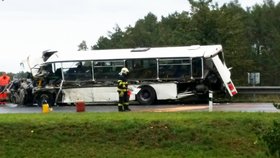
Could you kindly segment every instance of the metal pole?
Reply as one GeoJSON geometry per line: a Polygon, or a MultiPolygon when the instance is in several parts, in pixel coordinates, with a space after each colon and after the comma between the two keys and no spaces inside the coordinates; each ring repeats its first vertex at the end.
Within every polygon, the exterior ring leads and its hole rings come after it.
{"type": "Polygon", "coordinates": [[[209,112],[212,112],[213,110],[213,91],[209,90],[209,112]]]}

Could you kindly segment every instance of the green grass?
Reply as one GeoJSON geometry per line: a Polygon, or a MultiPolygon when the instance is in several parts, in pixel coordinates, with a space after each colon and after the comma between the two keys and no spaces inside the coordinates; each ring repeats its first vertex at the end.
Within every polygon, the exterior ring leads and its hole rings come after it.
{"type": "Polygon", "coordinates": [[[280,95],[274,94],[243,94],[239,94],[233,97],[226,97],[223,95],[214,95],[214,102],[272,102],[280,102],[280,95]]]}
{"type": "Polygon", "coordinates": [[[60,113],[38,114],[0,114],[0,157],[14,158],[17,157],[21,158],[26,157],[34,158],[55,157],[60,158],[77,157],[82,158],[103,157],[129,157],[133,158],[142,157],[195,157],[254,157],[267,157],[266,152],[266,147],[259,138],[263,130],[272,125],[273,120],[279,119],[279,113],[237,113],[215,112],[211,113],[205,112],[160,113],[138,113],[134,112],[124,113],[89,113],[60,113]]]}

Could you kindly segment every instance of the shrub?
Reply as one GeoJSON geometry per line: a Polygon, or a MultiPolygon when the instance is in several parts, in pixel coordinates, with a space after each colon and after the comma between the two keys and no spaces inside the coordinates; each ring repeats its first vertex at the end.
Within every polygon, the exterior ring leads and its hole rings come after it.
{"type": "Polygon", "coordinates": [[[274,108],[280,109],[280,103],[274,103],[272,104],[276,107],[274,108]]]}
{"type": "Polygon", "coordinates": [[[262,137],[263,140],[267,146],[270,154],[279,157],[280,155],[280,120],[276,121],[276,119],[273,123],[272,127],[268,128],[264,133],[262,137]]]}

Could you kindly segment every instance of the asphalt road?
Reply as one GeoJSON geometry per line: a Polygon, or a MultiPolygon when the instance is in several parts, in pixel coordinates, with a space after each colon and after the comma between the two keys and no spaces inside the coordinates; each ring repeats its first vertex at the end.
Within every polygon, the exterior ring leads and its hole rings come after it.
{"type": "MultiPolygon", "coordinates": [[[[208,104],[169,104],[163,105],[152,105],[148,106],[140,105],[131,105],[130,108],[133,112],[180,112],[184,111],[186,112],[199,111],[203,111],[208,112],[209,108],[208,104]]],[[[213,111],[222,111],[227,112],[231,111],[238,112],[280,112],[280,109],[275,108],[272,103],[213,103],[213,111]]],[[[9,113],[42,113],[42,108],[34,106],[32,107],[21,106],[14,104],[8,103],[4,105],[0,105],[0,114],[9,113]]],[[[117,106],[112,104],[108,104],[104,105],[97,104],[95,105],[87,105],[85,108],[85,112],[117,112],[117,106]]],[[[52,108],[52,112],[76,112],[76,106],[56,106],[52,108]]]]}

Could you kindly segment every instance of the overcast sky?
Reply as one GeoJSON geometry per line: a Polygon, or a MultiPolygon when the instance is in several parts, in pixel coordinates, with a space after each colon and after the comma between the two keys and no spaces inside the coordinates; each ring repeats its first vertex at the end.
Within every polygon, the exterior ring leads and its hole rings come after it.
{"type": "MultiPolygon", "coordinates": [[[[160,21],[160,16],[166,16],[175,12],[189,11],[190,6],[187,0],[5,0],[0,2],[0,51],[1,55],[0,60],[0,71],[13,72],[15,73],[21,71],[19,64],[21,60],[25,59],[27,56],[37,54],[41,55],[41,52],[48,49],[57,50],[77,50],[80,43],[84,40],[87,42],[88,47],[95,44],[100,36],[106,36],[108,32],[113,30],[117,23],[122,29],[130,25],[133,26],[137,20],[142,19],[150,12],[156,15],[160,21]]],[[[249,7],[257,3],[262,4],[264,0],[238,0],[243,7],[249,7]]],[[[230,2],[230,0],[213,0],[220,5],[230,2]]],[[[274,0],[274,2],[279,2],[279,0],[274,0]]]]}

